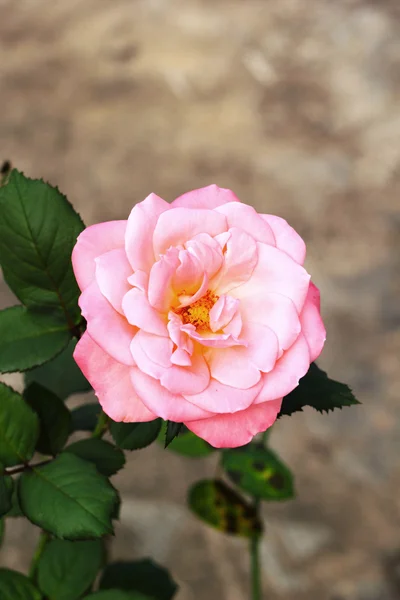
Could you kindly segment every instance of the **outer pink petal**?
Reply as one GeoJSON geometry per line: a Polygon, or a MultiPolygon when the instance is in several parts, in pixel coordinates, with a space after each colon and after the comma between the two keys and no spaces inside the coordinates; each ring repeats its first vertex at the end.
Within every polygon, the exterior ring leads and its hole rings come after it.
{"type": "Polygon", "coordinates": [[[275,332],[279,341],[280,354],[294,343],[298,336],[301,330],[299,315],[293,302],[287,297],[280,294],[271,293],[261,295],[249,296],[241,300],[240,307],[241,314],[244,322],[260,323],[267,326],[275,332]]]}
{"type": "Polygon", "coordinates": [[[209,186],[191,191],[186,193],[174,200],[171,204],[172,207],[204,208],[213,209],[223,204],[230,202],[240,202],[234,193],[228,189],[220,188],[214,184],[209,186]]]}
{"type": "Polygon", "coordinates": [[[310,352],[310,358],[311,362],[317,359],[323,348],[326,338],[326,331],[320,313],[320,293],[317,287],[311,282],[310,285],[306,301],[300,317],[302,331],[308,344],[310,352]]]}
{"type": "Polygon", "coordinates": [[[260,215],[270,226],[274,234],[276,241],[276,247],[281,250],[285,251],[290,256],[297,262],[303,266],[306,254],[306,247],[305,243],[298,233],[282,218],[274,215],[260,215]]]}
{"type": "Polygon", "coordinates": [[[258,214],[254,208],[246,204],[238,203],[228,203],[217,208],[216,211],[227,216],[228,228],[236,227],[241,229],[249,234],[257,241],[275,246],[275,237],[271,228],[267,222],[258,214]]]}
{"type": "Polygon", "coordinates": [[[122,303],[123,311],[129,323],[149,333],[161,336],[168,336],[166,318],[161,316],[150,304],[145,293],[137,288],[131,288],[129,292],[124,297],[122,303]]]}
{"type": "Polygon", "coordinates": [[[226,293],[248,281],[251,277],[258,260],[257,245],[253,237],[242,230],[235,227],[229,230],[230,236],[227,240],[224,263],[220,271],[210,283],[210,287],[215,290],[218,295],[226,293]]]}
{"type": "Polygon", "coordinates": [[[111,250],[124,247],[125,234],[127,221],[111,221],[98,224],[88,227],[78,236],[77,241],[72,253],[72,262],[75,275],[79,286],[82,291],[95,279],[95,258],[111,250]]]}
{"type": "Polygon", "coordinates": [[[152,193],[146,199],[135,206],[132,210],[129,217],[126,232],[126,243],[125,247],[128,258],[134,270],[149,271],[155,259],[152,245],[153,233],[159,216],[170,209],[170,205],[157,195],[152,193]]]}
{"type": "Polygon", "coordinates": [[[131,368],[116,361],[100,348],[86,332],[77,344],[74,353],[74,358],[81,370],[92,386],[105,413],[115,421],[134,422],[152,421],[156,417],[142,402],[132,386],[130,375],[131,368]]]}
{"type": "Polygon", "coordinates": [[[195,419],[203,419],[214,415],[213,413],[203,410],[187,401],[180,395],[173,394],[161,385],[159,381],[147,375],[137,368],[131,369],[131,378],[133,386],[137,393],[149,410],[166,420],[171,420],[177,422],[182,422],[195,419]]]}
{"type": "Polygon", "coordinates": [[[99,256],[95,259],[96,267],[96,278],[100,291],[110,303],[118,312],[123,313],[122,306],[122,300],[125,294],[132,288],[128,282],[128,278],[132,273],[132,268],[127,259],[124,248],[112,250],[111,251],[99,256]]]}
{"type": "Polygon", "coordinates": [[[284,252],[274,247],[261,243],[257,243],[258,255],[258,262],[252,274],[251,279],[239,287],[231,291],[232,295],[241,299],[257,296],[263,297],[267,293],[277,293],[286,296],[292,300],[299,312],[302,310],[309,287],[310,277],[306,270],[292,259],[284,252]]]}
{"type": "Polygon", "coordinates": [[[216,380],[211,378],[209,386],[201,393],[193,395],[185,394],[185,398],[190,402],[205,410],[217,413],[233,413],[245,409],[252,404],[262,388],[262,381],[250,388],[245,390],[232,387],[223,384],[216,380]]]}
{"type": "Polygon", "coordinates": [[[274,423],[280,410],[282,399],[278,399],[273,401],[251,406],[245,410],[231,414],[218,415],[212,418],[196,421],[185,422],[185,425],[194,433],[208,442],[213,446],[217,448],[232,448],[241,446],[249,443],[256,434],[264,431],[274,423]]]}
{"type": "Polygon", "coordinates": [[[130,350],[130,343],[136,331],[110,304],[101,293],[95,280],[82,293],[79,299],[79,305],[83,315],[87,322],[87,330],[92,339],[106,352],[114,359],[126,365],[133,365],[134,363],[130,350]]]}
{"type": "Polygon", "coordinates": [[[263,376],[263,387],[255,401],[255,404],[273,400],[277,397],[282,397],[288,394],[297,386],[300,379],[307,373],[310,363],[310,357],[307,343],[303,334],[300,334],[298,338],[291,348],[284,353],[282,357],[278,360],[273,371],[263,376]]]}
{"type": "Polygon", "coordinates": [[[209,365],[212,377],[222,383],[236,388],[247,389],[257,384],[261,377],[260,371],[267,372],[273,370],[278,354],[278,341],[274,332],[266,326],[259,324],[247,324],[242,330],[243,338],[247,342],[247,347],[234,347],[223,349],[211,349],[206,351],[206,359],[209,365]]]}
{"type": "Polygon", "coordinates": [[[164,313],[168,312],[172,304],[176,299],[176,295],[172,285],[172,281],[175,273],[180,264],[177,248],[170,248],[165,255],[160,258],[151,268],[148,287],[148,298],[151,305],[159,311],[164,313]]]}
{"type": "Polygon", "coordinates": [[[210,381],[210,373],[206,362],[202,354],[194,354],[191,359],[191,366],[178,366],[174,365],[163,373],[160,380],[161,385],[169,390],[172,394],[200,393],[206,389],[210,381]]]}
{"type": "Polygon", "coordinates": [[[227,224],[225,216],[212,210],[202,209],[178,208],[174,208],[160,215],[155,228],[153,238],[154,252],[157,257],[165,253],[171,246],[175,247],[183,244],[195,236],[200,233],[207,233],[212,237],[227,230],[227,224]]]}

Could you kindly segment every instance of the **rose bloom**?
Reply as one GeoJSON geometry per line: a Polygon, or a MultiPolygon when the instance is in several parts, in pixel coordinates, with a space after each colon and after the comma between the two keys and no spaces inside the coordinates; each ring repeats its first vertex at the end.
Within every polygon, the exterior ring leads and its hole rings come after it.
{"type": "Polygon", "coordinates": [[[304,267],[305,245],[300,236],[280,217],[258,213],[250,206],[240,202],[231,190],[211,186],[185,193],[170,204],[153,193],[135,206],[127,220],[105,222],[87,228],[79,236],[71,258],[81,293],[79,303],[88,328],[74,350],[75,360],[92,386],[106,414],[115,421],[146,422],[158,417],[180,423],[215,447],[235,447],[243,445],[273,424],[280,410],[283,397],[294,389],[321,351],[325,340],[325,330],[320,314],[319,292],[304,267]]]}

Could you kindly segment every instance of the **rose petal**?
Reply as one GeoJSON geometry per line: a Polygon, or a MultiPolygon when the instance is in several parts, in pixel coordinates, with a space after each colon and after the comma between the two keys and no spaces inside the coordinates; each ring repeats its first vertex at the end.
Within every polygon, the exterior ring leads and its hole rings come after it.
{"type": "Polygon", "coordinates": [[[220,188],[214,184],[209,186],[191,191],[180,196],[171,203],[171,206],[175,208],[177,207],[200,208],[213,209],[228,202],[241,202],[232,191],[228,189],[220,188]]]}
{"type": "Polygon", "coordinates": [[[223,256],[221,246],[214,238],[207,234],[198,234],[192,239],[186,242],[185,246],[193,255],[197,257],[204,270],[207,274],[209,278],[213,277],[219,270],[223,263],[223,256]]]}
{"type": "Polygon", "coordinates": [[[136,287],[142,291],[147,293],[149,276],[146,272],[138,270],[133,273],[128,279],[128,282],[132,285],[130,286],[136,287]]]}
{"type": "Polygon", "coordinates": [[[242,331],[242,336],[248,347],[234,347],[222,349],[213,348],[206,351],[205,355],[212,377],[222,383],[241,389],[247,389],[255,385],[261,378],[261,371],[268,372],[273,369],[278,355],[278,341],[274,332],[266,326],[259,324],[246,324],[242,331]]]}
{"type": "Polygon", "coordinates": [[[245,345],[245,341],[241,341],[230,333],[216,333],[198,332],[192,324],[182,325],[182,331],[186,333],[192,339],[198,342],[205,347],[216,348],[227,348],[232,346],[245,345]]]}
{"type": "Polygon", "coordinates": [[[261,243],[257,243],[258,257],[258,261],[250,280],[231,291],[231,294],[241,300],[248,297],[262,297],[268,293],[277,293],[286,296],[292,300],[299,312],[302,310],[308,290],[310,277],[306,270],[297,263],[284,252],[274,247],[261,243]]]}
{"type": "Polygon", "coordinates": [[[137,288],[131,288],[129,292],[124,297],[122,303],[123,311],[129,323],[149,333],[161,336],[168,336],[166,318],[160,315],[150,304],[145,293],[137,288]]]}
{"type": "Polygon", "coordinates": [[[190,402],[205,410],[217,413],[233,413],[245,409],[252,404],[262,388],[262,380],[254,386],[245,390],[225,385],[216,380],[211,378],[208,386],[203,392],[196,394],[184,394],[185,398],[190,402]]]}
{"type": "Polygon", "coordinates": [[[105,413],[114,421],[135,422],[151,421],[157,417],[142,402],[132,386],[130,374],[131,368],[116,361],[100,348],[86,332],[79,341],[74,352],[74,359],[93,388],[105,413]]]}
{"type": "Polygon", "coordinates": [[[172,286],[172,281],[180,262],[179,263],[178,250],[175,248],[170,248],[165,255],[160,258],[152,267],[150,273],[148,289],[148,298],[151,305],[159,311],[164,313],[168,312],[173,303],[178,304],[175,292],[172,286]]]}
{"type": "Polygon", "coordinates": [[[233,202],[217,207],[216,211],[226,216],[228,224],[228,228],[236,227],[248,233],[257,241],[275,246],[275,237],[270,226],[256,211],[253,207],[242,203],[233,202]]]}
{"type": "Polygon", "coordinates": [[[277,362],[273,370],[263,376],[263,387],[255,401],[256,404],[275,399],[277,397],[283,397],[289,393],[297,386],[300,379],[307,373],[310,363],[310,357],[308,345],[303,334],[301,333],[294,344],[283,355],[277,362]]]}
{"type": "Polygon", "coordinates": [[[172,283],[174,288],[178,294],[185,293],[185,295],[192,295],[199,289],[204,277],[204,269],[198,258],[187,250],[180,250],[178,255],[180,263],[174,275],[172,283]]]}
{"type": "Polygon", "coordinates": [[[134,206],[130,214],[127,225],[126,234],[126,242],[125,247],[128,258],[134,270],[149,271],[155,260],[152,241],[153,237],[153,233],[159,216],[166,211],[170,210],[171,206],[161,198],[152,193],[145,200],[134,206]]]}
{"type": "Polygon", "coordinates": [[[192,354],[190,366],[178,366],[174,365],[163,373],[160,380],[161,384],[173,394],[199,393],[205,390],[209,384],[210,379],[210,375],[208,367],[204,358],[200,353],[192,354]]]}
{"type": "Polygon", "coordinates": [[[260,215],[270,226],[274,234],[277,248],[285,252],[301,265],[304,264],[306,253],[306,246],[303,240],[297,232],[282,218],[274,215],[262,214],[264,215],[260,215]]]}
{"type": "Polygon", "coordinates": [[[267,326],[275,332],[279,341],[280,355],[294,343],[301,331],[301,327],[298,313],[292,300],[280,294],[272,293],[268,293],[258,296],[249,296],[241,300],[240,307],[240,311],[244,322],[260,323],[267,326]]]}
{"type": "Polygon", "coordinates": [[[251,406],[245,410],[231,414],[218,415],[212,418],[195,421],[185,422],[185,425],[194,433],[205,440],[216,448],[232,448],[241,446],[249,443],[256,434],[264,431],[274,423],[280,410],[282,400],[278,399],[273,401],[251,406]]]}
{"type": "Polygon", "coordinates": [[[158,336],[139,330],[133,339],[130,347],[133,358],[140,370],[152,377],[160,379],[166,369],[172,366],[171,360],[171,356],[173,349],[173,343],[169,338],[158,336]]]}
{"type": "Polygon", "coordinates": [[[79,286],[82,291],[94,280],[96,267],[95,262],[95,258],[111,250],[124,247],[125,235],[127,221],[112,221],[89,226],[79,235],[71,257],[75,276],[79,286]]]}
{"type": "Polygon", "coordinates": [[[320,293],[317,287],[311,282],[304,307],[300,317],[301,323],[301,329],[306,339],[310,352],[310,360],[311,362],[317,359],[323,348],[326,338],[326,330],[321,317],[320,310],[320,293]]]}
{"type": "Polygon", "coordinates": [[[132,287],[128,282],[128,278],[132,273],[132,268],[128,260],[124,248],[119,248],[101,255],[95,259],[96,267],[96,280],[102,294],[119,313],[123,314],[122,305],[122,300],[124,296],[132,287]]]}
{"type": "Polygon", "coordinates": [[[199,233],[207,233],[212,236],[216,235],[227,230],[226,217],[213,210],[201,209],[179,208],[175,208],[161,214],[157,222],[154,232],[153,238],[154,252],[157,257],[165,253],[171,246],[175,247],[183,244],[199,233]]]}
{"type": "MultiPolygon", "coordinates": [[[[210,328],[214,333],[228,325],[239,310],[240,302],[239,300],[231,296],[221,295],[217,301],[211,309],[209,313],[210,321],[210,328]]],[[[235,335],[239,335],[240,331],[235,335]]]]}
{"type": "Polygon", "coordinates": [[[171,420],[175,422],[182,422],[186,420],[201,419],[213,416],[213,413],[203,410],[184,399],[181,395],[173,394],[161,385],[159,381],[149,376],[142,372],[137,368],[131,369],[131,379],[135,390],[149,410],[153,412],[165,420],[171,420]]]}
{"type": "Polygon", "coordinates": [[[218,296],[226,293],[248,281],[251,277],[258,260],[257,250],[257,246],[254,238],[247,233],[237,228],[233,228],[229,230],[230,236],[227,240],[224,258],[224,263],[220,271],[210,283],[210,288],[214,290],[218,296]]]}
{"type": "Polygon", "coordinates": [[[110,304],[101,293],[96,281],[93,281],[82,293],[79,299],[79,304],[83,316],[87,322],[87,330],[92,339],[106,352],[114,359],[126,365],[132,365],[134,364],[130,350],[130,343],[135,334],[136,329],[129,324],[126,319],[119,314],[110,304]]]}

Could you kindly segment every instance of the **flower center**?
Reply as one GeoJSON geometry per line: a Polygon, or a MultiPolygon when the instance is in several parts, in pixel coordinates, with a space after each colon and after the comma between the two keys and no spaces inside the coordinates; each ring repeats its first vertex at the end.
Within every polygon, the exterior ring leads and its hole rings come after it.
{"type": "Polygon", "coordinates": [[[192,304],[188,306],[177,309],[175,312],[181,316],[184,324],[191,324],[195,326],[197,330],[208,330],[210,326],[209,312],[217,301],[219,297],[209,290],[208,290],[204,296],[192,304]]]}

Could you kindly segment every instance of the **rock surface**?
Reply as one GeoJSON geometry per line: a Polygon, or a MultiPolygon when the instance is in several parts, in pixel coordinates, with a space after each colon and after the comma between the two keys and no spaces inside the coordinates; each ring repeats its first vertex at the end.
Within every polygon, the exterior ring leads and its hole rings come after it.
{"type": "MultiPolygon", "coordinates": [[[[61,187],[88,223],[126,217],[132,205],[153,191],[170,200],[187,190],[214,182],[234,189],[238,196],[261,211],[283,215],[304,236],[308,245],[307,265],[322,293],[329,340],[319,364],[332,375],[351,384],[364,406],[323,416],[308,411],[277,423],[271,441],[297,474],[297,499],[281,506],[265,505],[267,532],[262,548],[266,598],[272,600],[394,600],[399,597],[400,501],[400,215],[398,195],[400,186],[400,6],[398,0],[113,0],[72,0],[56,3],[49,0],[0,0],[0,155],[32,177],[44,177],[61,187]]],[[[113,550],[115,557],[152,555],[171,569],[182,586],[177,600],[247,599],[248,560],[245,542],[222,536],[198,523],[184,507],[188,484],[215,471],[214,459],[191,462],[154,447],[130,456],[127,469],[115,479],[125,496],[122,519],[113,550]]],[[[9,528],[9,552],[1,554],[1,564],[25,568],[34,537],[33,528],[15,520],[9,528]]],[[[3,285],[0,291],[2,307],[13,301],[3,285]]]]}

